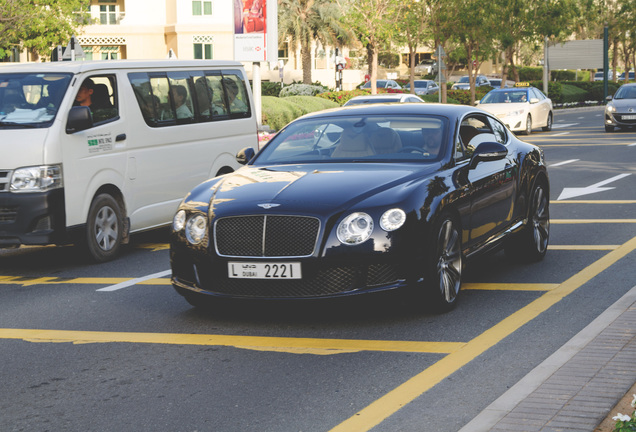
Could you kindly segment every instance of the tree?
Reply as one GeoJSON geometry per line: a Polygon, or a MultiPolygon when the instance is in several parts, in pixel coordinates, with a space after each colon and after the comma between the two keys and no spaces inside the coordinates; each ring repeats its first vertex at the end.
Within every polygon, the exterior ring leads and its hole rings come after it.
{"type": "Polygon", "coordinates": [[[368,50],[370,62],[369,71],[371,82],[371,94],[377,94],[377,79],[378,57],[379,50],[385,41],[390,41],[397,32],[397,27],[396,25],[398,13],[400,9],[399,4],[392,0],[341,0],[340,4],[342,11],[344,21],[358,37],[363,46],[368,50]]]}
{"type": "Polygon", "coordinates": [[[415,93],[414,79],[415,59],[418,46],[430,40],[430,33],[426,31],[427,27],[425,25],[426,3],[418,0],[402,0],[400,5],[401,13],[401,19],[398,24],[400,32],[399,37],[397,41],[406,44],[409,50],[409,77],[411,93],[415,93]]]}
{"type": "Polygon", "coordinates": [[[341,24],[341,10],[333,0],[279,0],[278,12],[279,44],[289,40],[294,50],[300,45],[301,65],[303,72],[303,83],[308,84],[312,83],[311,73],[312,69],[311,58],[311,49],[313,41],[318,41],[324,46],[341,46],[348,43],[351,39],[350,34],[341,24]]]}
{"type": "Polygon", "coordinates": [[[30,50],[34,57],[48,55],[55,45],[67,43],[72,35],[76,33],[81,26],[88,23],[88,15],[82,12],[87,12],[91,0],[0,0],[0,58],[6,57],[14,46],[30,50]]]}

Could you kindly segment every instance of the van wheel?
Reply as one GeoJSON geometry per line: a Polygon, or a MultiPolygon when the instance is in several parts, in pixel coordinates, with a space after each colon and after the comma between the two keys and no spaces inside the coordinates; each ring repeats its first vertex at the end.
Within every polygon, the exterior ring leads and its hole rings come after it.
{"type": "Polygon", "coordinates": [[[120,203],[109,194],[99,194],[93,201],[90,208],[86,225],[85,244],[87,250],[94,261],[99,262],[105,262],[113,259],[119,252],[121,245],[124,225],[121,207],[120,203]]]}

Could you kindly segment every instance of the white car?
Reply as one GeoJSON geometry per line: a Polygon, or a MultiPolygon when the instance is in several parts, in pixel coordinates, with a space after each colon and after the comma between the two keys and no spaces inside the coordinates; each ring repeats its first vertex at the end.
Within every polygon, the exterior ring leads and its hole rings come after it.
{"type": "Polygon", "coordinates": [[[553,122],[553,106],[551,100],[544,95],[541,91],[534,87],[528,86],[523,83],[513,88],[494,89],[484,96],[477,104],[480,108],[494,115],[507,125],[510,130],[514,132],[521,132],[528,135],[532,132],[533,127],[541,127],[545,131],[551,131],[553,122]]]}
{"type": "Polygon", "coordinates": [[[424,103],[424,101],[419,97],[415,95],[402,93],[392,93],[390,94],[384,93],[377,95],[363,95],[354,97],[347,101],[343,106],[348,106],[361,104],[384,103],[424,103]]]}

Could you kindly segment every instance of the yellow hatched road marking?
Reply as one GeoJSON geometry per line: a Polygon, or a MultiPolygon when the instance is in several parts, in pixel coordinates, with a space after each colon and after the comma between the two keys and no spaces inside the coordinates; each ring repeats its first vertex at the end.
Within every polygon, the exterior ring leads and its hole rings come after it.
{"type": "Polygon", "coordinates": [[[613,250],[619,247],[619,245],[549,245],[548,248],[550,250],[598,250],[600,251],[605,250],[613,250]]]}
{"type": "MultiPolygon", "coordinates": [[[[53,278],[49,277],[43,278],[30,278],[15,276],[0,276],[0,284],[16,284],[26,286],[41,284],[53,285],[60,284],[87,284],[110,285],[114,285],[134,280],[134,278],[105,278],[93,277],[71,278],[67,279],[63,278],[53,278]]],[[[153,278],[137,282],[136,285],[170,285],[171,283],[170,278],[153,278]]]]}
{"type": "Polygon", "coordinates": [[[548,291],[557,288],[560,284],[544,284],[522,283],[463,283],[461,290],[477,290],[500,291],[548,291]]]}
{"type": "Polygon", "coordinates": [[[435,342],[333,339],[244,336],[156,333],[72,331],[52,330],[18,329],[2,328],[0,332],[0,339],[17,339],[31,342],[84,344],[89,343],[138,343],[190,345],[226,346],[248,349],[275,351],[287,351],[297,353],[305,352],[314,354],[318,352],[329,354],[345,352],[373,351],[448,354],[460,349],[466,344],[461,342],[435,342]]]}
{"type": "Polygon", "coordinates": [[[557,200],[553,200],[555,201],[550,201],[550,204],[636,204],[636,200],[561,200],[563,201],[557,200]]]}
{"type": "Polygon", "coordinates": [[[636,223],[636,219],[550,219],[550,223],[555,224],[584,224],[605,223],[636,223]]]}
{"type": "Polygon", "coordinates": [[[521,309],[506,318],[470,341],[457,351],[450,354],[361,410],[351,417],[332,429],[331,432],[367,431],[373,428],[456,371],[547,310],[590,280],[628,254],[636,249],[636,236],[614,251],[610,252],[575,275],[521,309]]]}

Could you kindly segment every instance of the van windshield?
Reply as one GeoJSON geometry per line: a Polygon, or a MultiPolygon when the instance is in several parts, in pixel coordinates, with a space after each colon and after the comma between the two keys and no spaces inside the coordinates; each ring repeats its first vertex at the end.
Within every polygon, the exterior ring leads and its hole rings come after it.
{"type": "Polygon", "coordinates": [[[47,127],[51,125],[57,113],[62,100],[72,77],[72,74],[48,73],[0,73],[0,128],[18,128],[47,127]]]}

